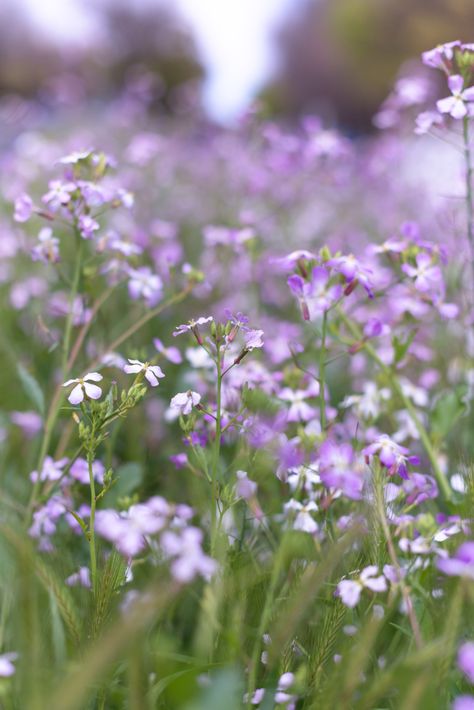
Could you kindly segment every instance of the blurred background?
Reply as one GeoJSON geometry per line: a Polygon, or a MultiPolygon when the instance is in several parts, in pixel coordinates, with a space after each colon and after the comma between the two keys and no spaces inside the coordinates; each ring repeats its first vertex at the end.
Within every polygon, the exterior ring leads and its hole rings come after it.
{"type": "Polygon", "coordinates": [[[88,102],[103,102],[125,93],[147,104],[149,109],[173,115],[202,115],[222,124],[236,121],[253,102],[265,116],[281,116],[290,121],[312,112],[350,132],[361,133],[372,129],[372,118],[400,73],[410,68],[423,50],[452,39],[473,40],[469,34],[474,26],[474,3],[470,0],[40,0],[2,0],[0,7],[0,121],[13,123],[30,109],[29,100],[49,108],[73,108],[88,102]]]}

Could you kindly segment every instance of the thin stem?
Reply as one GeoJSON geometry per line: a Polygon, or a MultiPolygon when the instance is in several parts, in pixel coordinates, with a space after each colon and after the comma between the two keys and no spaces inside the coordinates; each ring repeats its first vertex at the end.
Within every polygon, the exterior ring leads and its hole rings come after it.
{"type": "Polygon", "coordinates": [[[89,474],[90,496],[90,513],[88,537],[90,555],[91,577],[91,583],[94,596],[96,592],[97,570],[96,550],[95,539],[95,519],[96,501],[95,484],[93,470],[93,463],[94,457],[92,451],[89,451],[87,457],[89,474]]]}
{"type": "MultiPolygon", "coordinates": [[[[146,314],[114,340],[109,346],[96,360],[89,364],[88,371],[99,364],[104,354],[115,349],[138,331],[141,327],[168,307],[182,301],[191,291],[194,285],[190,284],[185,288],[146,314]]],[[[48,410],[40,452],[38,458],[37,470],[41,471],[49,447],[54,426],[56,422],[63,397],[62,384],[58,384],[55,391],[48,410]]],[[[74,363],[87,330],[82,329],[78,335],[79,347],[76,342],[73,347],[69,359],[66,363],[65,377],[69,374],[69,369],[74,363]]],[[[38,477],[33,487],[28,506],[26,520],[29,521],[38,496],[41,484],[40,477],[38,477]]],[[[107,290],[96,304],[96,312],[110,294],[107,290]]]]}
{"type": "Polygon", "coordinates": [[[413,635],[417,648],[420,649],[423,645],[421,631],[412,600],[407,586],[403,577],[403,573],[396,553],[386,515],[383,490],[379,481],[376,481],[376,500],[379,517],[387,544],[390,559],[392,564],[396,570],[399,584],[413,635]]]}
{"type": "Polygon", "coordinates": [[[137,332],[141,327],[160,314],[167,308],[172,305],[179,303],[193,290],[195,284],[189,284],[184,289],[153,309],[144,314],[140,319],[135,322],[125,331],[113,341],[109,344],[108,348],[89,365],[89,370],[101,363],[102,358],[109,352],[115,351],[121,345],[129,338],[137,332]]]}
{"type": "Polygon", "coordinates": [[[466,171],[466,194],[467,228],[467,234],[469,245],[472,274],[474,278],[474,235],[473,212],[472,170],[472,162],[469,131],[469,117],[465,116],[463,120],[463,129],[464,155],[466,171]]]}
{"type": "Polygon", "coordinates": [[[327,422],[326,415],[325,392],[325,367],[326,345],[327,323],[327,312],[324,310],[322,325],[321,342],[319,356],[319,379],[320,391],[319,395],[320,415],[321,431],[325,431],[327,422]]]}
{"type": "Polygon", "coordinates": [[[221,429],[221,403],[222,381],[222,367],[220,345],[217,345],[216,366],[216,374],[217,378],[216,391],[216,423],[214,449],[214,457],[212,471],[212,486],[211,531],[211,554],[213,555],[215,551],[216,538],[217,534],[217,493],[220,453],[221,439],[222,432],[221,429]]]}
{"type": "Polygon", "coordinates": [[[451,499],[451,490],[444,474],[439,465],[437,455],[427,431],[422,423],[414,406],[411,401],[405,394],[400,384],[396,373],[382,361],[370,343],[365,340],[357,324],[348,317],[342,309],[338,309],[339,315],[353,336],[360,343],[360,347],[365,350],[370,357],[374,360],[386,376],[393,390],[401,399],[413,422],[429,459],[435,475],[446,501],[451,499]]]}

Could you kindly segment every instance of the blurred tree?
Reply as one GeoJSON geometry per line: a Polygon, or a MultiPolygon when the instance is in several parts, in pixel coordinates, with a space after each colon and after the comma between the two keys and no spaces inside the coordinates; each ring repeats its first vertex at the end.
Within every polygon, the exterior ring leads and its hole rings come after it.
{"type": "Polygon", "coordinates": [[[474,27],[474,0],[310,0],[305,8],[279,32],[278,40],[281,56],[281,65],[278,77],[266,87],[261,97],[271,113],[280,112],[293,116],[314,111],[355,130],[366,130],[370,125],[371,117],[390,90],[402,63],[408,59],[417,58],[422,51],[438,44],[455,39],[472,42],[474,27]]]}
{"type": "Polygon", "coordinates": [[[199,60],[196,46],[192,36],[177,13],[168,6],[144,2],[132,4],[126,0],[104,0],[91,3],[91,9],[96,13],[103,40],[94,60],[99,59],[110,87],[122,88],[124,85],[135,86],[136,90],[149,91],[152,99],[157,100],[169,110],[180,110],[180,103],[186,92],[180,90],[191,85],[200,85],[204,75],[203,66],[199,60]]]}

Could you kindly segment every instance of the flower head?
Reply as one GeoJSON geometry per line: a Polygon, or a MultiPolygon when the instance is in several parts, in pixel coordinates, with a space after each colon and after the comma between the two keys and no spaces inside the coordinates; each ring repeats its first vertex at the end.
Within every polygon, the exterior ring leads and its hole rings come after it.
{"type": "Polygon", "coordinates": [[[186,392],[182,392],[175,395],[171,400],[170,405],[170,409],[175,411],[182,415],[187,415],[191,413],[193,407],[199,404],[201,400],[201,395],[193,391],[189,390],[186,392]]]}
{"type": "Polygon", "coordinates": [[[128,359],[129,364],[125,365],[123,369],[127,374],[136,374],[143,372],[145,377],[151,386],[155,387],[159,385],[159,378],[166,377],[158,365],[151,365],[147,362],[144,363],[138,360],[132,359],[128,359]]]}
{"type": "Polygon", "coordinates": [[[437,101],[437,107],[441,114],[449,114],[456,119],[460,119],[472,114],[472,108],[468,103],[474,101],[474,87],[463,89],[464,81],[462,75],[452,75],[448,77],[448,85],[452,95],[437,101]]]}
{"type": "Polygon", "coordinates": [[[96,372],[88,373],[81,378],[71,379],[67,381],[63,384],[63,387],[67,387],[73,384],[77,385],[72,390],[68,398],[68,400],[71,404],[76,405],[82,402],[85,397],[96,400],[100,398],[102,394],[101,388],[96,385],[91,383],[101,381],[103,378],[101,374],[96,372]]]}

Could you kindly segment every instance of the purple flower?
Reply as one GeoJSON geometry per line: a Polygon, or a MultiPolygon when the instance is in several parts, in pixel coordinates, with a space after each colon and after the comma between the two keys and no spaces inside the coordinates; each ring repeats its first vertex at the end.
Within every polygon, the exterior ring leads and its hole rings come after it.
{"type": "Polygon", "coordinates": [[[445,574],[449,576],[457,576],[472,579],[474,580],[474,542],[469,541],[461,544],[454,556],[450,558],[442,558],[437,561],[437,567],[445,574]]]}
{"type": "Polygon", "coordinates": [[[59,239],[52,236],[52,232],[51,228],[46,227],[40,230],[38,237],[39,244],[32,248],[31,254],[33,261],[40,261],[44,263],[56,263],[60,261],[59,248],[59,239]]]}
{"type": "Polygon", "coordinates": [[[82,215],[79,217],[78,224],[79,232],[84,239],[92,239],[94,232],[98,230],[99,226],[98,222],[93,219],[90,215],[82,215]]]}
{"type": "Polygon", "coordinates": [[[321,480],[326,487],[340,489],[348,497],[354,499],[360,499],[362,495],[363,484],[364,482],[362,472],[357,470],[354,461],[354,453],[351,445],[347,443],[339,445],[330,440],[326,440],[321,446],[319,452],[319,463],[321,480]]]}
{"type": "Polygon", "coordinates": [[[183,324],[178,326],[173,333],[173,337],[184,334],[188,332],[193,332],[197,339],[200,344],[202,343],[202,339],[199,333],[198,328],[200,326],[206,325],[214,320],[213,317],[200,317],[196,320],[192,319],[186,324],[183,324]]]}
{"type": "Polygon", "coordinates": [[[42,197],[42,201],[50,207],[50,209],[55,210],[62,206],[67,204],[71,199],[71,193],[75,191],[77,188],[76,184],[71,182],[65,183],[56,180],[49,183],[49,191],[42,197]]]}
{"type": "Polygon", "coordinates": [[[453,703],[452,710],[474,710],[474,696],[470,695],[463,695],[457,697],[453,703]]]}
{"type": "Polygon", "coordinates": [[[33,203],[30,197],[26,194],[23,194],[16,199],[14,205],[14,220],[21,223],[28,221],[31,216],[33,209],[33,203]]]}
{"type": "Polygon", "coordinates": [[[287,387],[283,388],[279,394],[279,398],[290,403],[290,407],[287,414],[287,418],[288,422],[304,421],[303,422],[311,420],[315,415],[315,411],[314,407],[310,406],[305,400],[309,398],[313,398],[319,395],[319,383],[315,382],[315,386],[306,390],[293,390],[287,387]]]}
{"type": "Polygon", "coordinates": [[[263,347],[263,339],[262,339],[264,332],[263,330],[248,330],[245,334],[245,346],[244,346],[247,351],[251,351],[257,348],[263,347]]]}
{"type": "Polygon", "coordinates": [[[172,559],[171,568],[171,572],[173,576],[178,582],[185,583],[192,581],[195,577],[200,576],[208,581],[217,570],[217,563],[211,558],[205,555],[202,549],[202,531],[194,527],[189,527],[179,532],[169,531],[165,531],[160,538],[160,545],[165,555],[172,559]]]}
{"type": "Polygon", "coordinates": [[[460,48],[461,44],[460,41],[454,41],[439,45],[432,49],[422,53],[422,60],[425,65],[434,68],[446,70],[447,67],[446,62],[451,62],[454,56],[454,48],[460,48]]]}
{"type": "Polygon", "coordinates": [[[90,571],[88,567],[81,566],[78,571],[66,578],[65,583],[69,586],[81,586],[85,588],[91,588],[91,582],[90,571]]]}
{"type": "Polygon", "coordinates": [[[438,290],[442,279],[442,274],[439,266],[433,264],[431,256],[421,251],[416,257],[416,267],[409,264],[402,264],[402,271],[411,277],[415,279],[414,285],[416,289],[423,293],[433,290],[438,290]]]}
{"type": "Polygon", "coordinates": [[[464,81],[462,76],[458,75],[452,75],[448,77],[448,85],[451,91],[452,95],[443,99],[437,101],[437,107],[441,114],[449,114],[456,119],[460,119],[472,114],[472,107],[468,105],[468,102],[474,101],[474,86],[463,90],[464,81]]]}
{"type": "MultiPolygon", "coordinates": [[[[90,482],[89,477],[89,468],[87,460],[79,456],[71,465],[70,472],[71,477],[85,485],[89,485],[90,482]]],[[[104,479],[105,468],[100,460],[94,460],[92,464],[92,471],[95,480],[102,484],[104,479]]]]}
{"type": "Polygon", "coordinates": [[[240,470],[236,472],[237,480],[236,491],[237,495],[245,500],[248,500],[255,496],[258,487],[256,483],[248,478],[248,474],[244,471],[240,470]]]}
{"type": "Polygon", "coordinates": [[[407,462],[415,466],[420,462],[417,456],[408,456],[409,450],[395,443],[388,435],[384,434],[378,437],[375,441],[364,449],[362,453],[367,456],[378,456],[381,464],[388,469],[390,474],[398,473],[404,479],[408,479],[407,462]]]}
{"type": "Polygon", "coordinates": [[[42,419],[40,415],[33,411],[27,411],[23,412],[17,411],[13,411],[10,415],[11,422],[21,428],[24,434],[28,438],[32,438],[40,432],[42,428],[42,419]]]}
{"type": "Polygon", "coordinates": [[[8,677],[13,676],[16,670],[13,661],[17,660],[18,654],[14,652],[4,654],[0,655],[0,677],[8,677]]]}
{"type": "Polygon", "coordinates": [[[187,391],[176,394],[171,400],[170,405],[170,409],[182,415],[187,415],[191,413],[193,407],[199,404],[201,400],[201,395],[193,391],[189,390],[187,391]]]}
{"type": "Polygon", "coordinates": [[[129,364],[125,365],[123,369],[126,374],[137,374],[143,371],[144,376],[152,387],[155,387],[159,385],[159,378],[166,377],[158,365],[150,365],[148,362],[144,363],[135,359],[128,359],[129,364]]]}
{"type": "Polygon", "coordinates": [[[467,677],[469,679],[470,683],[474,684],[474,642],[466,642],[459,648],[458,655],[457,659],[459,668],[467,677]]]}
{"type": "Polygon", "coordinates": [[[141,296],[144,299],[149,307],[154,307],[158,302],[161,296],[163,286],[162,281],[158,275],[152,273],[150,267],[141,267],[137,269],[128,269],[129,278],[128,287],[129,296],[134,300],[138,300],[141,296]]]}
{"type": "Polygon", "coordinates": [[[91,399],[97,400],[102,396],[102,390],[96,385],[90,383],[93,382],[100,382],[103,378],[101,374],[96,372],[91,373],[88,373],[82,378],[71,379],[64,383],[62,387],[67,387],[73,384],[76,384],[68,397],[68,400],[71,404],[76,405],[82,402],[85,396],[91,399]]]}
{"type": "Polygon", "coordinates": [[[341,273],[349,284],[361,283],[370,298],[373,298],[372,274],[371,270],[363,266],[353,254],[337,257],[327,262],[328,265],[334,268],[337,272],[341,273]]]}
{"type": "Polygon", "coordinates": [[[157,351],[161,354],[170,362],[174,364],[178,364],[182,363],[182,357],[180,352],[177,347],[170,346],[166,347],[159,338],[153,339],[153,343],[157,351]]]}
{"type": "MultiPolygon", "coordinates": [[[[54,461],[51,456],[46,456],[44,460],[41,472],[39,475],[39,481],[57,481],[62,477],[64,468],[70,460],[66,457],[56,461],[54,461]]],[[[35,483],[38,479],[38,471],[33,471],[30,475],[30,480],[35,483]]]]}
{"type": "Polygon", "coordinates": [[[330,278],[327,269],[323,267],[315,267],[312,272],[312,276],[311,281],[308,287],[304,289],[307,295],[307,301],[309,306],[310,318],[318,317],[329,310],[343,295],[343,290],[341,284],[329,285],[330,278]]]}

